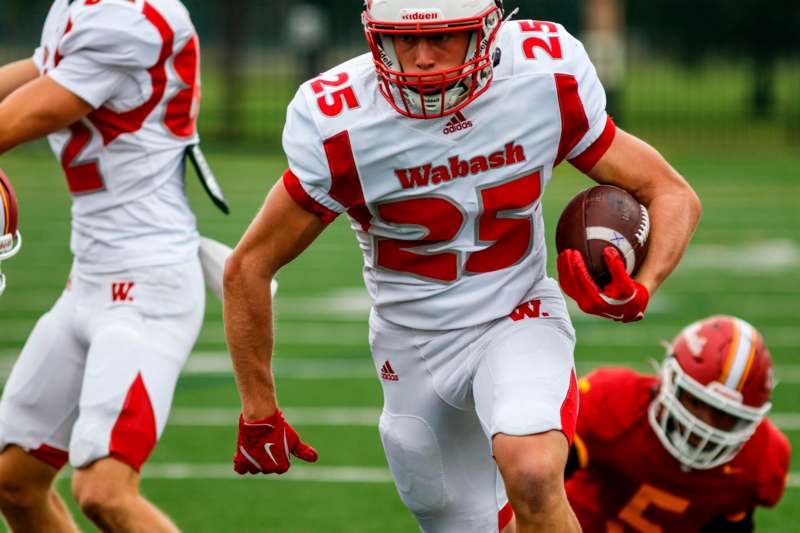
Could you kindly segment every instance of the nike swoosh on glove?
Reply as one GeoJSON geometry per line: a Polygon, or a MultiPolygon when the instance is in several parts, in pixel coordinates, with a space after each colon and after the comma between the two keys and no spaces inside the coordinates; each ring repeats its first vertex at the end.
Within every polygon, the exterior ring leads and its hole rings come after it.
{"type": "Polygon", "coordinates": [[[279,410],[271,416],[262,420],[246,422],[240,413],[237,443],[237,449],[233,459],[235,471],[239,474],[247,474],[271,473],[284,474],[290,467],[290,454],[307,462],[317,462],[318,454],[313,448],[301,441],[299,435],[284,418],[282,412],[279,410]]]}
{"type": "Polygon", "coordinates": [[[641,284],[633,280],[627,272],[622,258],[616,248],[609,246],[604,249],[602,254],[611,275],[612,281],[602,289],[598,287],[588,271],[583,256],[579,251],[568,249],[561,252],[557,259],[559,282],[564,292],[576,301],[581,310],[588,314],[609,318],[622,322],[631,322],[641,320],[649,301],[649,291],[641,284]]]}

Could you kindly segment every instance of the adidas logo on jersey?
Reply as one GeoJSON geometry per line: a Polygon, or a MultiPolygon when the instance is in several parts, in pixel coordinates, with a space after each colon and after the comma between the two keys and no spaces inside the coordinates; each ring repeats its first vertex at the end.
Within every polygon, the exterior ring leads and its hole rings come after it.
{"type": "Polygon", "coordinates": [[[383,364],[380,372],[382,380],[393,381],[398,381],[399,377],[392,367],[388,360],[383,364]]]}
{"type": "Polygon", "coordinates": [[[461,112],[462,111],[457,111],[442,132],[446,135],[467,129],[473,127],[473,123],[467,119],[461,112]]]}
{"type": "Polygon", "coordinates": [[[394,170],[395,174],[404,189],[428,186],[450,181],[457,178],[462,178],[495,169],[523,162],[527,159],[523,147],[512,142],[506,144],[503,149],[487,155],[479,155],[463,161],[458,155],[449,158],[446,165],[435,166],[431,163],[427,163],[422,166],[394,170]]]}

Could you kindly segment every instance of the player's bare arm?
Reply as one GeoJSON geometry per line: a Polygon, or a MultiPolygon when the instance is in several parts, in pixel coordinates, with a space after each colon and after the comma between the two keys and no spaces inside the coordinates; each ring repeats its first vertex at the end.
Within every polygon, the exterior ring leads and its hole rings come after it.
{"type": "Polygon", "coordinates": [[[224,278],[224,319],[229,348],[241,397],[244,417],[249,421],[272,415],[278,407],[271,367],[271,358],[273,343],[271,300],[269,288],[272,279],[279,269],[297,256],[321,233],[325,226],[321,219],[303,209],[290,197],[283,184],[279,183],[272,189],[263,206],[226,263],[224,278]]]}
{"type": "Polygon", "coordinates": [[[263,206],[226,263],[224,278],[224,320],[227,339],[242,405],[236,454],[234,458],[234,469],[239,473],[283,473],[289,469],[289,453],[312,463],[318,458],[315,450],[301,441],[297,433],[285,420],[278,406],[275,384],[271,366],[273,339],[271,281],[279,269],[300,254],[325,229],[325,223],[316,216],[302,209],[289,195],[281,181],[272,189],[263,206]]]}
{"type": "Polygon", "coordinates": [[[39,71],[32,59],[24,59],[0,67],[0,103],[18,88],[35,79],[39,76],[39,71]]]}
{"type": "Polygon", "coordinates": [[[0,103],[0,155],[16,146],[59,130],[81,119],[92,111],[92,106],[47,76],[42,76],[31,81],[15,91],[0,103]]]}
{"type": "Polygon", "coordinates": [[[647,288],[651,296],[680,261],[699,220],[701,212],[701,203],[696,193],[681,175],[649,144],[618,128],[615,138],[608,151],[589,172],[590,177],[601,183],[619,186],[629,192],[648,209],[651,222],[650,244],[647,256],[635,279],[647,288]]]}

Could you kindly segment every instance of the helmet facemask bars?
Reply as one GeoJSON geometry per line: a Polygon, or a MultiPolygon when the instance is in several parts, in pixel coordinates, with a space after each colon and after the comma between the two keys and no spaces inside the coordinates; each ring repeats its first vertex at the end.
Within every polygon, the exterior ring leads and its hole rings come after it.
{"type": "Polygon", "coordinates": [[[705,470],[717,467],[732,460],[753,434],[763,418],[772,406],[769,402],[757,408],[745,405],[720,384],[702,385],[682,370],[676,359],[670,357],[663,364],[661,370],[661,385],[658,395],[649,407],[648,416],[652,428],[663,445],[681,464],[690,469],[705,470]],[[718,428],[700,419],[681,402],[681,396],[690,396],[727,415],[736,419],[734,427],[728,430],[718,428]]]}

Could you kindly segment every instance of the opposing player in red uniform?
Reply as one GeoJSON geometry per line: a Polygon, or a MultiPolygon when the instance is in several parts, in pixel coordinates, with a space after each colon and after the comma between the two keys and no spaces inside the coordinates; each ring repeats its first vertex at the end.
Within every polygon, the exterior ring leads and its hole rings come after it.
{"type": "Polygon", "coordinates": [[[756,506],[774,507],[785,490],[790,454],[789,441],[765,416],[771,406],[769,399],[773,384],[773,370],[770,355],[759,332],[740,318],[716,316],[689,325],[672,343],[669,355],[662,365],[660,378],[623,369],[599,369],[580,381],[580,407],[575,443],[568,468],[567,494],[585,533],[666,532],[744,533],[754,530],[753,514],[756,506]]]}
{"type": "MultiPolygon", "coordinates": [[[[177,526],[139,492],[139,471],[156,444],[166,424],[176,382],[201,328],[205,297],[196,223],[183,187],[185,152],[198,143],[195,124],[199,102],[199,44],[188,11],[179,0],[54,0],[44,25],[40,44],[32,57],[0,67],[0,155],[24,142],[46,136],[62,167],[73,199],[71,249],[75,258],[68,283],[55,304],[37,323],[15,363],[0,400],[0,509],[12,531],[58,533],[78,530],[53,484],[59,470],[69,461],[74,470],[71,489],[82,511],[103,531],[175,532],[177,526]]],[[[0,257],[19,246],[17,236],[0,236],[0,257]]]]}
{"type": "Polygon", "coordinates": [[[384,404],[378,429],[400,497],[426,533],[485,533],[511,526],[512,508],[518,532],[571,532],[580,529],[563,491],[563,475],[576,416],[577,380],[574,373],[574,332],[559,285],[547,275],[541,198],[556,166],[566,159],[598,181],[623,187],[649,208],[652,224],[650,252],[634,280],[617,254],[614,281],[603,290],[583,279],[580,253],[561,259],[560,280],[585,311],[626,321],[642,318],[648,299],[679,261],[699,216],[699,202],[688,183],[649,145],[616,128],[605,110],[605,92],[582,45],[557,23],[529,20],[507,21],[500,0],[369,0],[362,16],[370,50],[303,84],[289,106],[283,139],[289,167],[228,261],[225,273],[225,327],[243,406],[234,464],[238,473],[286,472],[292,455],[311,462],[317,457],[281,415],[271,370],[272,318],[267,286],[277,271],[300,253],[339,215],[346,213],[364,256],[364,281],[373,302],[369,337],[376,375],[382,380],[384,404]]]}

